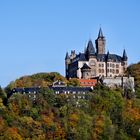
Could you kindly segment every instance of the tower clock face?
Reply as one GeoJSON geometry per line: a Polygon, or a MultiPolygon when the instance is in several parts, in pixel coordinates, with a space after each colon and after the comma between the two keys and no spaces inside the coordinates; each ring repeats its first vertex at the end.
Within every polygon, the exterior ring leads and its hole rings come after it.
{"type": "Polygon", "coordinates": [[[96,62],[93,60],[90,61],[90,66],[96,66],[96,62]]]}

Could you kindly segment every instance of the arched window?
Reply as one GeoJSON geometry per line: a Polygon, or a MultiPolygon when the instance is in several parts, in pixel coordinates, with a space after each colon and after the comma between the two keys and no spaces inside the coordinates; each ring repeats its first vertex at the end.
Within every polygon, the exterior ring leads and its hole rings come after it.
{"type": "Polygon", "coordinates": [[[90,61],[90,66],[96,66],[96,62],[93,60],[90,61]]]}

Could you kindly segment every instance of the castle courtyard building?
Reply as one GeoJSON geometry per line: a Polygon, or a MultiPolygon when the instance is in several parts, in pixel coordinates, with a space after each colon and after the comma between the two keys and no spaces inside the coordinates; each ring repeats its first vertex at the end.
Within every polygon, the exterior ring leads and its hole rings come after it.
{"type": "Polygon", "coordinates": [[[127,68],[127,62],[128,58],[125,49],[123,52],[122,56],[116,55],[118,54],[113,54],[109,53],[109,50],[106,54],[105,48],[106,50],[106,40],[104,36],[101,28],[100,27],[97,39],[95,41],[95,48],[92,41],[93,40],[89,40],[86,48],[83,53],[76,54],[74,49],[69,56],[68,52],[66,53],[65,62],[66,77],[69,78],[88,79],[93,79],[96,77],[110,77],[123,76],[127,68]]]}

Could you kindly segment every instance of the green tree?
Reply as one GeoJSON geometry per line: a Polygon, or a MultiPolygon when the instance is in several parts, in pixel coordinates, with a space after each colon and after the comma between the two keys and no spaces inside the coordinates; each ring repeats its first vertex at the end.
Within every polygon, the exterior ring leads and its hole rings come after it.
{"type": "Polygon", "coordinates": [[[80,83],[78,79],[76,78],[73,78],[69,79],[69,80],[67,84],[69,85],[67,86],[80,86],[80,83]]]}

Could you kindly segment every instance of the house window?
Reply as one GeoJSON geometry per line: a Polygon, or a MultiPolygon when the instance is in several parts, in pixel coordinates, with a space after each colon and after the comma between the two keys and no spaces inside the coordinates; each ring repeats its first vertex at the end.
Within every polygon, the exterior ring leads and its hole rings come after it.
{"type": "Polygon", "coordinates": [[[73,91],[73,95],[74,94],[77,92],[73,91]]]}

